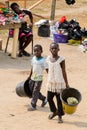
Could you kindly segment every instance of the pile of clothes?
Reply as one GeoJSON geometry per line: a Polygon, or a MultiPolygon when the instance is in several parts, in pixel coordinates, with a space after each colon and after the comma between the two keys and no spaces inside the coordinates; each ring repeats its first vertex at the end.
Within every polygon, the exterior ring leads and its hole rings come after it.
{"type": "Polygon", "coordinates": [[[78,21],[75,20],[77,19],[71,19],[69,22],[66,18],[66,16],[63,16],[55,23],[54,28],[54,32],[58,34],[59,35],[60,34],[67,35],[68,39],[68,44],[79,44],[77,45],[82,44],[82,40],[84,38],[82,37],[87,38],[87,31],[85,27],[84,28],[80,28],[82,27],[80,26],[78,21]]]}
{"type": "Polygon", "coordinates": [[[84,28],[82,29],[79,24],[80,23],[75,20],[77,19],[72,19],[69,21],[67,21],[66,16],[64,16],[60,18],[59,23],[59,28],[58,26],[59,31],[61,29],[67,30],[66,31],[68,34],[68,39],[81,40],[83,36],[84,37],[87,37],[87,30],[84,28]]]}
{"type": "Polygon", "coordinates": [[[82,42],[81,46],[80,44],[79,46],[79,50],[82,52],[87,53],[87,38],[85,38],[82,42]]]}
{"type": "Polygon", "coordinates": [[[19,15],[19,16],[13,12],[13,11],[8,8],[7,7],[4,3],[0,3],[0,25],[3,25],[11,23],[20,23],[23,19],[23,17],[19,15]]]}

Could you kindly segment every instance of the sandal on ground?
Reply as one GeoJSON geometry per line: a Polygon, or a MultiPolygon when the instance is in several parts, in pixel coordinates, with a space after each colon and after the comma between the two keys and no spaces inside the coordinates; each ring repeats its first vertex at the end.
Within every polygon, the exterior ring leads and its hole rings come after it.
{"type": "Polygon", "coordinates": [[[44,107],[47,103],[47,99],[45,98],[46,99],[42,102],[41,107],[44,107]]]}
{"type": "Polygon", "coordinates": [[[24,56],[30,56],[30,54],[24,50],[23,52],[22,52],[24,56]]]}
{"type": "Polygon", "coordinates": [[[9,53],[8,56],[11,56],[11,53],[9,53]]]}
{"type": "Polygon", "coordinates": [[[58,123],[63,123],[62,117],[60,115],[58,118],[58,123]]]}
{"type": "Polygon", "coordinates": [[[36,109],[36,107],[31,106],[26,110],[31,111],[35,111],[36,109]]]}
{"type": "Polygon", "coordinates": [[[21,52],[20,54],[19,52],[18,57],[22,57],[23,56],[21,52]]]}
{"type": "Polygon", "coordinates": [[[48,117],[48,119],[52,119],[59,114],[58,113],[56,110],[56,112],[52,112],[48,117]]]}

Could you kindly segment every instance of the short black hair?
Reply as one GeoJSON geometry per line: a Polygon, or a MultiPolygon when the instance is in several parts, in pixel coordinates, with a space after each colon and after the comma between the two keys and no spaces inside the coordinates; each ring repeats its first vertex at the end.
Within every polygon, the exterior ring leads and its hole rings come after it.
{"type": "Polygon", "coordinates": [[[14,4],[13,2],[10,6],[11,9],[14,9],[14,6],[18,6],[19,8],[19,5],[18,4],[14,2],[14,4]]]}
{"type": "Polygon", "coordinates": [[[37,43],[34,47],[34,48],[37,47],[42,51],[43,51],[42,46],[38,44],[37,43]]]}

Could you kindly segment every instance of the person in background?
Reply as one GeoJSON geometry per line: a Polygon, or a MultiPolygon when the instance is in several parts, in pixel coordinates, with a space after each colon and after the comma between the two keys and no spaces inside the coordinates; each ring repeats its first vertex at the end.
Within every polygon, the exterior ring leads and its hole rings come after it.
{"type": "Polygon", "coordinates": [[[31,11],[24,9],[20,9],[19,5],[16,3],[12,3],[10,6],[10,7],[19,17],[19,18],[23,17],[24,19],[27,15],[30,21],[29,25],[25,20],[24,20],[21,25],[21,27],[19,31],[19,52],[18,56],[21,57],[24,55],[25,56],[30,56],[30,54],[24,50],[26,49],[26,48],[33,39],[32,29],[33,25],[33,17],[31,11]]]}
{"type": "Polygon", "coordinates": [[[69,88],[68,79],[67,81],[67,76],[65,68],[65,59],[61,56],[58,55],[58,53],[60,49],[59,50],[59,45],[54,42],[50,44],[50,51],[52,55],[53,56],[49,56],[47,57],[48,69],[48,76],[47,91],[47,98],[49,105],[51,113],[52,112],[49,116],[49,117],[47,118],[52,119],[56,116],[58,116],[58,123],[62,123],[63,122],[62,117],[64,114],[64,113],[61,100],[60,99],[60,93],[63,89],[68,88],[69,88]],[[54,101],[53,99],[55,95],[57,102],[57,108],[54,101]]]}
{"type": "Polygon", "coordinates": [[[32,96],[31,105],[28,109],[29,111],[36,110],[36,105],[39,98],[42,102],[41,107],[44,107],[46,105],[47,101],[46,97],[40,92],[43,79],[43,70],[45,69],[47,72],[47,67],[49,66],[47,66],[45,58],[41,55],[43,51],[42,46],[38,44],[37,43],[34,47],[34,56],[31,61],[31,68],[32,66],[30,74],[28,78],[29,82],[30,90],[32,92],[32,96]]]}

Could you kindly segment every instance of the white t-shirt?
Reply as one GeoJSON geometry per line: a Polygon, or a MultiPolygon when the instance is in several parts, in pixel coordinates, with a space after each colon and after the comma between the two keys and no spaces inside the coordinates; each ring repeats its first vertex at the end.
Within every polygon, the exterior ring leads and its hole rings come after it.
{"type": "Polygon", "coordinates": [[[31,78],[32,80],[37,81],[42,81],[43,79],[43,70],[48,68],[48,66],[46,62],[46,59],[44,57],[38,58],[35,56],[34,56],[31,61],[31,64],[33,72],[31,78]]]}

